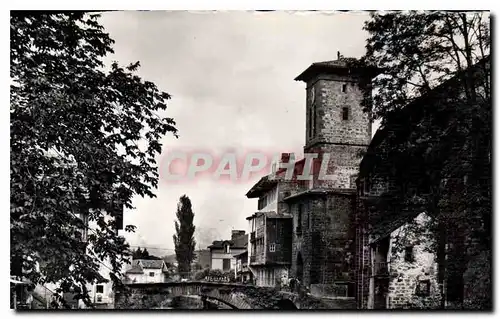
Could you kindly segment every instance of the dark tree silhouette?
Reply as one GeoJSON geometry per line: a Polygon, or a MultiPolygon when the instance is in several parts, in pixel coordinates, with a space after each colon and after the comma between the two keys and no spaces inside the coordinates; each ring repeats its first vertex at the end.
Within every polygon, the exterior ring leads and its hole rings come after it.
{"type": "MultiPolygon", "coordinates": [[[[74,292],[87,303],[91,303],[86,285],[107,280],[99,272],[102,261],[107,259],[111,265],[110,276],[116,286],[121,284],[119,277],[122,266],[130,257],[129,247],[122,236],[117,235],[116,229],[121,227],[121,214],[124,208],[133,209],[132,197],[136,195],[154,197],[153,189],[158,185],[158,169],[155,158],[161,151],[160,139],[168,132],[176,134],[174,120],[163,116],[167,101],[170,97],[153,83],[142,79],[137,74],[139,61],[122,67],[116,61],[107,67],[103,62],[106,55],[113,52],[112,46],[114,42],[99,23],[99,15],[81,12],[37,13],[29,12],[11,12],[10,23],[10,93],[10,128],[11,142],[10,183],[11,257],[23,258],[23,276],[35,283],[51,282],[59,285],[57,292],[74,292]],[[88,228],[86,220],[93,221],[96,225],[82,241],[82,229],[88,228]],[[139,140],[144,147],[138,148],[139,140]]],[[[128,225],[124,229],[132,231],[135,227],[128,225]]]]}
{"type": "Polygon", "coordinates": [[[175,223],[176,235],[173,236],[176,256],[178,264],[178,271],[181,276],[185,277],[191,271],[191,264],[195,256],[195,243],[194,235],[195,227],[193,223],[194,216],[190,199],[184,194],[180,199],[178,206],[176,215],[178,220],[175,223]]]}

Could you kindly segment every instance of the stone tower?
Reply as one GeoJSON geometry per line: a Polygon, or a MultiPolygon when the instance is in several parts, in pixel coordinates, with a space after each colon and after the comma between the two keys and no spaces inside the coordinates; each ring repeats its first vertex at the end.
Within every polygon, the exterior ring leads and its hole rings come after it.
{"type": "Polygon", "coordinates": [[[329,181],[319,181],[315,180],[312,188],[355,188],[353,176],[357,174],[359,163],[361,159],[360,152],[365,150],[371,141],[371,124],[368,113],[363,112],[361,104],[363,94],[358,84],[362,77],[372,77],[374,73],[373,69],[349,67],[348,61],[355,59],[344,59],[339,56],[338,60],[314,63],[295,79],[306,83],[306,140],[304,148],[305,153],[331,154],[327,173],[335,177],[329,181]]]}
{"type": "Polygon", "coordinates": [[[304,153],[316,153],[320,156],[315,166],[314,180],[309,183],[308,189],[286,199],[293,217],[294,228],[291,274],[311,289],[311,293],[342,297],[351,297],[355,308],[354,298],[355,292],[355,267],[354,263],[355,243],[355,227],[354,223],[355,203],[355,185],[354,180],[357,173],[362,151],[366,150],[371,138],[371,125],[368,114],[364,113],[361,106],[362,92],[358,84],[363,76],[373,77],[375,71],[368,68],[354,67],[347,62],[354,59],[344,59],[339,56],[338,60],[314,63],[294,80],[306,82],[306,142],[304,148],[304,153]],[[318,167],[326,154],[330,156],[326,173],[333,178],[329,180],[317,180],[318,167]]]}

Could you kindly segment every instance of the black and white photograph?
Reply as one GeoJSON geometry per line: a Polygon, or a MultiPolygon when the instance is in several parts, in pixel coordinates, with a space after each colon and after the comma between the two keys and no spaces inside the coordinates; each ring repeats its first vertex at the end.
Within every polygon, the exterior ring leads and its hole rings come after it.
{"type": "Polygon", "coordinates": [[[493,312],[493,137],[491,59],[491,11],[197,10],[136,10],[32,11],[14,10],[10,12],[10,304],[11,312],[83,312],[148,310],[165,312],[230,310],[362,312],[416,311],[493,312]]]}

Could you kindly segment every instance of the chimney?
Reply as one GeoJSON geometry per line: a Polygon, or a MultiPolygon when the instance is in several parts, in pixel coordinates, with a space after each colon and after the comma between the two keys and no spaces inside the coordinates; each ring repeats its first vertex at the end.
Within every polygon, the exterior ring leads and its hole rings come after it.
{"type": "Polygon", "coordinates": [[[341,55],[339,50],[338,52],[337,50],[337,60],[340,60],[341,55]]]}
{"type": "Polygon", "coordinates": [[[235,240],[235,239],[244,235],[245,235],[245,230],[232,230],[231,235],[231,240],[235,240]]]}
{"type": "Polygon", "coordinates": [[[289,160],[294,160],[294,153],[282,153],[281,156],[281,163],[288,163],[291,161],[289,160]]]}

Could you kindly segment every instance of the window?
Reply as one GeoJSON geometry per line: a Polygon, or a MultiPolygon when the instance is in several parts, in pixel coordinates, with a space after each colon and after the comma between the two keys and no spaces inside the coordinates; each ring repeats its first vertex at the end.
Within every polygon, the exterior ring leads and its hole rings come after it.
{"type": "Polygon", "coordinates": [[[371,184],[370,181],[370,177],[366,177],[363,181],[363,193],[367,195],[370,193],[371,184]]]}
{"type": "Polygon", "coordinates": [[[98,295],[97,298],[97,302],[102,302],[102,295],[98,295]]]}
{"type": "Polygon", "coordinates": [[[226,244],[225,247],[225,253],[228,254],[230,253],[230,245],[226,244]]]}
{"type": "Polygon", "coordinates": [[[312,105],[312,137],[315,137],[316,135],[316,106],[314,105],[312,105]]]}
{"type": "Polygon", "coordinates": [[[275,252],[276,248],[276,247],[275,243],[271,243],[273,244],[270,244],[269,249],[270,252],[275,252]]]}
{"type": "Polygon", "coordinates": [[[313,103],[309,109],[309,138],[313,138],[315,135],[315,106],[313,103]]]}
{"type": "Polygon", "coordinates": [[[230,259],[223,259],[223,270],[226,271],[230,269],[230,259]]]}
{"type": "Polygon", "coordinates": [[[261,196],[263,197],[259,198],[258,205],[258,210],[259,210],[263,209],[266,205],[266,196],[261,196]]]}
{"type": "Polygon", "coordinates": [[[149,276],[152,277],[154,277],[155,273],[153,272],[149,272],[149,276]]]}
{"type": "Polygon", "coordinates": [[[421,280],[418,282],[416,294],[420,296],[429,296],[430,292],[430,280],[421,280]]]}
{"type": "Polygon", "coordinates": [[[413,246],[407,246],[405,249],[405,261],[408,262],[412,262],[414,261],[413,250],[413,246]]]}
{"type": "Polygon", "coordinates": [[[342,92],[345,93],[347,88],[347,84],[342,84],[342,92]]]}
{"type": "Polygon", "coordinates": [[[343,120],[348,120],[349,118],[349,111],[348,107],[343,107],[342,110],[342,116],[343,120]]]}
{"type": "Polygon", "coordinates": [[[97,285],[96,288],[96,293],[103,293],[103,285],[97,285]]]}
{"type": "Polygon", "coordinates": [[[312,209],[309,209],[309,213],[307,215],[307,229],[310,230],[311,230],[311,219],[312,209]]]}
{"type": "Polygon", "coordinates": [[[303,209],[303,205],[301,204],[298,205],[298,210],[297,225],[297,229],[300,231],[302,228],[302,221],[303,209]]]}

